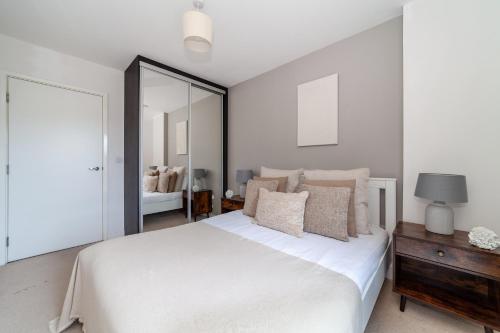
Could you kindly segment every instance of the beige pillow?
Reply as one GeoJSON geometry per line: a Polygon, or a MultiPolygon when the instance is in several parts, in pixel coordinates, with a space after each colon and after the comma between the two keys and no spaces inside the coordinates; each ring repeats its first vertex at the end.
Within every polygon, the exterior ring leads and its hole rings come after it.
{"type": "Polygon", "coordinates": [[[266,227],[280,231],[297,237],[301,237],[303,233],[305,208],[309,193],[305,191],[300,193],[291,193],[271,192],[264,188],[259,188],[259,199],[255,218],[258,225],[266,227]]]}
{"type": "Polygon", "coordinates": [[[270,191],[276,191],[279,183],[277,180],[267,181],[249,180],[247,184],[243,212],[245,215],[253,217],[255,216],[257,207],[259,192],[259,188],[264,188],[270,191]]]}
{"type": "Polygon", "coordinates": [[[354,200],[356,180],[352,179],[353,180],[304,180],[303,184],[316,186],[337,187],[346,187],[351,189],[347,216],[347,229],[349,237],[358,237],[356,228],[355,211],[355,204],[354,200]]]}
{"type": "Polygon", "coordinates": [[[168,170],[168,166],[159,166],[157,170],[161,173],[166,173],[168,170]]]}
{"type": "Polygon", "coordinates": [[[276,180],[278,181],[278,185],[277,192],[286,192],[287,187],[287,183],[288,177],[262,177],[254,176],[253,178],[254,180],[267,181],[276,180]]]}
{"type": "Polygon", "coordinates": [[[273,169],[261,166],[260,177],[288,177],[287,184],[287,192],[291,193],[294,192],[299,183],[299,178],[303,173],[303,169],[289,170],[273,169]]]}
{"type": "Polygon", "coordinates": [[[158,177],[159,177],[158,180],[157,191],[161,193],[167,193],[168,191],[169,184],[170,178],[170,174],[166,173],[160,173],[158,177]]]}
{"type": "Polygon", "coordinates": [[[167,192],[175,192],[176,182],[178,177],[176,172],[172,170],[169,170],[165,173],[169,175],[169,179],[168,188],[167,192]]]}
{"type": "Polygon", "coordinates": [[[306,180],[347,180],[356,179],[355,198],[355,207],[356,229],[358,234],[371,234],[368,219],[368,183],[370,174],[370,170],[367,168],[359,168],[361,169],[345,170],[305,170],[304,175],[306,180]]]}
{"type": "Polygon", "coordinates": [[[152,176],[147,175],[143,176],[143,191],[148,192],[155,192],[157,188],[159,176],[152,176]]]}
{"type": "Polygon", "coordinates": [[[172,171],[175,171],[177,173],[177,177],[175,187],[175,192],[177,192],[182,191],[182,187],[185,175],[186,167],[184,166],[177,166],[179,167],[174,167],[173,166],[172,171]]]}
{"type": "Polygon", "coordinates": [[[160,172],[157,170],[147,170],[149,171],[145,171],[144,174],[146,176],[158,176],[160,172]]]}
{"type": "Polygon", "coordinates": [[[304,231],[344,241],[349,241],[348,234],[347,219],[349,202],[351,189],[346,187],[333,187],[315,186],[302,184],[298,186],[298,191],[305,191],[309,192],[309,197],[306,202],[304,218],[304,231]]]}

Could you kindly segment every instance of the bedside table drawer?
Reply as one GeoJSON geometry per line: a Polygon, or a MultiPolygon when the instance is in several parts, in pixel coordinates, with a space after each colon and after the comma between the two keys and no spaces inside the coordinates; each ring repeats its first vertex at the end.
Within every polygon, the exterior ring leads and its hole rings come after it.
{"type": "Polygon", "coordinates": [[[490,276],[500,280],[500,257],[496,256],[487,256],[483,254],[470,251],[466,251],[461,249],[433,243],[401,237],[397,237],[395,243],[396,253],[404,254],[418,258],[420,258],[447,265],[456,267],[490,276]]]}

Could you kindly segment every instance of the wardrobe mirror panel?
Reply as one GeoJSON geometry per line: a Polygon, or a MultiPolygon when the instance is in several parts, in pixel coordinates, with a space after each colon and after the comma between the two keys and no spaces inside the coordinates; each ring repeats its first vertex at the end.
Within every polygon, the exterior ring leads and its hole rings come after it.
{"type": "Polygon", "coordinates": [[[191,170],[192,198],[193,202],[192,211],[192,220],[198,220],[220,214],[220,199],[223,194],[223,169],[222,165],[223,157],[222,128],[223,120],[222,95],[192,84],[191,87],[191,114],[190,118],[191,140],[191,170]]]}
{"type": "Polygon", "coordinates": [[[189,95],[190,83],[157,71],[141,67],[141,92],[142,108],[141,141],[143,182],[141,207],[142,211],[142,231],[151,231],[180,225],[189,222],[190,201],[184,199],[190,196],[188,184],[189,176],[189,146],[188,142],[189,130],[189,95]]]}

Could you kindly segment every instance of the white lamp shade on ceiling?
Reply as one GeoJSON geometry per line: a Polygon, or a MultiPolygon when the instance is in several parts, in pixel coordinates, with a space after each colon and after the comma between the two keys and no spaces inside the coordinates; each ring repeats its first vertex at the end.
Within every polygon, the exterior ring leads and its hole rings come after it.
{"type": "Polygon", "coordinates": [[[212,44],[212,36],[213,32],[212,27],[212,21],[210,17],[202,12],[196,10],[186,11],[183,17],[183,21],[184,43],[186,48],[196,52],[208,52],[212,44]]]}

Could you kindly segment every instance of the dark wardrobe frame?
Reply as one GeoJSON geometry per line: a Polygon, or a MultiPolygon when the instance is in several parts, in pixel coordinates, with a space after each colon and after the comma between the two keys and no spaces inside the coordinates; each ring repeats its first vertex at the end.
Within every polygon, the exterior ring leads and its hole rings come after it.
{"type": "Polygon", "coordinates": [[[124,89],[125,95],[124,104],[125,108],[124,115],[124,227],[126,235],[137,233],[139,232],[140,211],[140,191],[142,180],[139,174],[141,157],[140,154],[140,119],[141,115],[140,96],[140,62],[154,66],[219,89],[226,92],[222,95],[223,101],[223,162],[222,166],[223,170],[223,194],[227,189],[228,131],[228,88],[215,83],[179,70],[142,56],[138,55],[125,71],[125,82],[124,89]]]}

